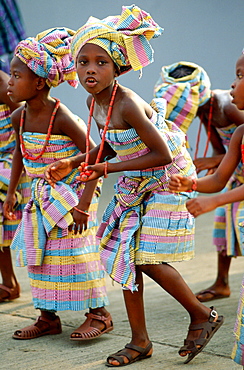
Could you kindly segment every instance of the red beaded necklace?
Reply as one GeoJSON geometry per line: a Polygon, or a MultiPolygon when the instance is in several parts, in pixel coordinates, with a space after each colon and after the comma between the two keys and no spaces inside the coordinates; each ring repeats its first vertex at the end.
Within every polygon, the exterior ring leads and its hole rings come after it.
{"type": "MultiPolygon", "coordinates": [[[[203,156],[205,158],[207,153],[211,135],[211,127],[213,112],[214,93],[212,91],[211,93],[210,100],[210,104],[208,117],[207,136],[207,140],[203,156]]],[[[199,146],[200,140],[200,136],[202,124],[202,120],[201,118],[200,123],[197,138],[196,149],[194,157],[195,160],[197,158],[199,146]]]]}
{"type": "Polygon", "coordinates": [[[36,160],[37,160],[44,154],[45,150],[50,138],[53,126],[54,119],[57,111],[60,105],[60,100],[55,98],[56,102],[54,109],[51,116],[47,134],[43,147],[40,153],[36,156],[32,156],[27,153],[24,143],[23,136],[23,128],[25,119],[26,109],[26,105],[24,108],[21,113],[20,126],[19,132],[20,144],[23,157],[27,159],[35,161],[36,160]]]}
{"type": "MultiPolygon", "coordinates": [[[[95,163],[96,164],[100,162],[101,157],[104,146],[106,133],[111,119],[112,110],[118,85],[118,83],[116,79],[115,81],[112,92],[110,101],[107,115],[105,124],[102,135],[101,142],[97,156],[95,163]]],[[[94,108],[95,103],[95,99],[93,97],[91,104],[89,112],[88,122],[87,124],[86,145],[86,153],[85,162],[83,166],[84,169],[88,164],[89,162],[90,140],[89,142],[91,128],[91,124],[94,108]]],[[[89,171],[85,170],[80,173],[81,179],[83,175],[85,180],[86,179],[91,175],[92,171],[89,171]]]]}

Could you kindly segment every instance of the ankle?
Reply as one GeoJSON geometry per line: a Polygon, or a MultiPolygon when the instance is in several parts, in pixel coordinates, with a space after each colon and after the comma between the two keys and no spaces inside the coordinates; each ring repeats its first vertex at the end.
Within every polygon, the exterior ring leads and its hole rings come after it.
{"type": "Polygon", "coordinates": [[[42,317],[48,320],[53,321],[57,318],[57,316],[55,312],[51,311],[41,310],[41,317],[42,317]]]}

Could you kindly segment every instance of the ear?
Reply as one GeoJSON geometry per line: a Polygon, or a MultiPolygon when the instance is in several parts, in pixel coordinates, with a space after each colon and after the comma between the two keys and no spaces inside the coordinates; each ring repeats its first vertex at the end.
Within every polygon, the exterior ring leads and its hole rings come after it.
{"type": "Polygon", "coordinates": [[[46,83],[46,79],[42,77],[38,77],[37,80],[37,89],[40,90],[41,90],[45,87],[46,83]]]}

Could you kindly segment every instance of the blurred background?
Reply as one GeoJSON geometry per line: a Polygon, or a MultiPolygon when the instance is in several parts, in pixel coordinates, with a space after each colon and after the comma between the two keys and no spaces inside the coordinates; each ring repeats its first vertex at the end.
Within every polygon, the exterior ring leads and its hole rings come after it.
{"type": "MultiPolygon", "coordinates": [[[[226,0],[138,0],[134,3],[145,11],[149,12],[155,21],[164,29],[164,33],[158,38],[151,41],[154,52],[154,62],[143,69],[143,76],[139,80],[139,72],[132,71],[118,78],[119,82],[137,92],[141,97],[150,102],[153,96],[153,88],[160,74],[161,66],[180,61],[190,61],[201,65],[209,75],[213,89],[229,89],[235,76],[235,64],[244,47],[244,25],[243,21],[244,7],[244,0],[230,1],[226,0]]],[[[27,36],[34,36],[45,29],[58,26],[64,26],[75,30],[85,23],[91,15],[101,19],[109,15],[116,15],[121,13],[122,5],[132,5],[134,1],[122,0],[44,0],[40,1],[34,0],[16,0],[20,11],[27,36]]],[[[86,92],[80,85],[76,90],[65,83],[52,90],[52,96],[57,97],[75,113],[79,115],[86,123],[88,115],[86,104],[86,92]]],[[[189,133],[190,150],[192,155],[195,146],[198,127],[198,119],[196,119],[191,126],[189,133]]],[[[205,137],[203,129],[199,155],[202,155],[205,137]]],[[[100,141],[94,124],[92,134],[96,142],[100,141]]]]}

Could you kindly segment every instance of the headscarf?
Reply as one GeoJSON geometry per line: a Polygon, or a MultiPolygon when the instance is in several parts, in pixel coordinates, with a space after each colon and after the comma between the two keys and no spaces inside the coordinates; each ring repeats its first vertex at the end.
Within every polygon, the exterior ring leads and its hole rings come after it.
{"type": "Polygon", "coordinates": [[[141,69],[147,65],[153,62],[153,50],[149,42],[150,38],[155,38],[161,35],[164,30],[157,24],[156,24],[150,15],[135,5],[123,6],[121,15],[115,16],[110,16],[104,19],[100,20],[94,17],[90,17],[87,22],[77,31],[72,40],[71,45],[71,51],[75,61],[80,50],[86,43],[93,43],[103,48],[109,55],[114,62],[118,67],[121,74],[127,72],[132,69],[136,71],[141,69]]]}
{"type": "Polygon", "coordinates": [[[158,98],[164,98],[167,102],[167,109],[166,118],[172,121],[186,133],[193,120],[196,116],[198,108],[209,100],[211,93],[210,86],[211,86],[209,78],[205,70],[197,64],[183,61],[166,66],[162,66],[161,75],[154,88],[154,96],[158,98]],[[178,78],[174,78],[170,76],[170,73],[180,66],[186,66],[194,68],[194,71],[190,74],[184,77],[178,78]]]}
{"type": "Polygon", "coordinates": [[[76,75],[75,67],[70,48],[71,37],[74,35],[75,31],[62,27],[60,28],[52,28],[40,33],[35,37],[29,37],[18,44],[15,50],[15,55],[31,69],[36,74],[41,77],[46,78],[46,82],[49,87],[55,87],[65,81],[67,81],[72,87],[77,87],[78,83],[76,75]]]}

